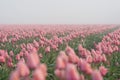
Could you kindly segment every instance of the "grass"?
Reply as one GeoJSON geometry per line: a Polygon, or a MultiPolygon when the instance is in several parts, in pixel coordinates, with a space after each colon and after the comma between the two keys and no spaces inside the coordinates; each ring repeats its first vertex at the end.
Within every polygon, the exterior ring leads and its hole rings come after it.
{"type": "Polygon", "coordinates": [[[111,56],[110,62],[110,66],[108,67],[109,71],[105,77],[104,80],[116,80],[120,79],[120,52],[114,52],[111,56]]]}

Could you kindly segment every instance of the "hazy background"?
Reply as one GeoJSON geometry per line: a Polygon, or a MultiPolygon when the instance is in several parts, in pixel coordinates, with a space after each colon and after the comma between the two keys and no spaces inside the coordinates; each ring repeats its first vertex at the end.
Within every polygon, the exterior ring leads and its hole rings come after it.
{"type": "Polygon", "coordinates": [[[0,24],[120,24],[120,0],[0,0],[0,24]]]}

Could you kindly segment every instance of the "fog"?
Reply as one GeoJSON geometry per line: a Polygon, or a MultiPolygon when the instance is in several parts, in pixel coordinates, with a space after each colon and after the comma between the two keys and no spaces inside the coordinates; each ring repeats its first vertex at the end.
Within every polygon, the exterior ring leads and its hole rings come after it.
{"type": "Polygon", "coordinates": [[[120,0],[0,0],[0,24],[119,24],[120,22],[120,0]]]}

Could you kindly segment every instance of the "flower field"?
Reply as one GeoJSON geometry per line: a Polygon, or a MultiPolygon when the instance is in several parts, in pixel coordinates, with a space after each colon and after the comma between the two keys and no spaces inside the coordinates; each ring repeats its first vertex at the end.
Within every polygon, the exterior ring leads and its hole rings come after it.
{"type": "Polygon", "coordinates": [[[120,29],[118,25],[0,25],[0,80],[120,80],[120,29]]]}

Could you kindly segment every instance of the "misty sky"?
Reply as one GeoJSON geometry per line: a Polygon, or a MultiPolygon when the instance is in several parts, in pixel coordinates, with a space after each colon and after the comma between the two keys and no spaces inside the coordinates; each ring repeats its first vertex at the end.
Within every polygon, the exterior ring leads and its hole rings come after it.
{"type": "Polygon", "coordinates": [[[120,24],[120,0],[0,0],[0,24],[120,24]]]}

